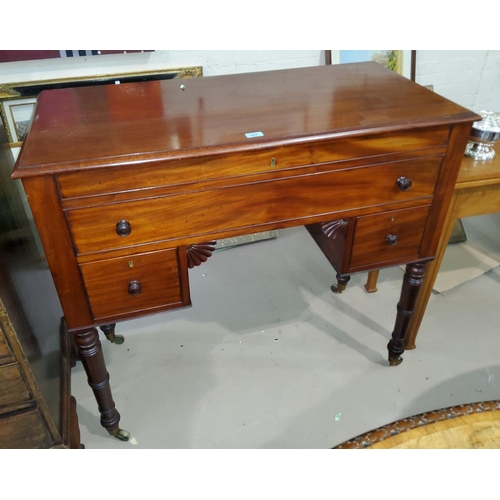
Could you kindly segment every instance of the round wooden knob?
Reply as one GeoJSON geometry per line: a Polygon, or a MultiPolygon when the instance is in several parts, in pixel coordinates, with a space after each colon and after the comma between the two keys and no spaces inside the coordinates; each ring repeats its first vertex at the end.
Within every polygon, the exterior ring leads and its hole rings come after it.
{"type": "Polygon", "coordinates": [[[132,280],[128,285],[128,293],[132,296],[136,296],[140,294],[142,290],[140,283],[138,280],[132,280]]]}
{"type": "Polygon", "coordinates": [[[396,184],[400,189],[402,191],[408,191],[412,186],[412,180],[403,176],[399,178],[398,178],[396,182],[396,184]]]}
{"type": "Polygon", "coordinates": [[[398,236],[396,235],[390,234],[386,237],[386,241],[389,245],[393,246],[397,244],[398,242],[398,236]]]}
{"type": "Polygon", "coordinates": [[[130,223],[126,220],[120,220],[116,225],[116,232],[119,236],[123,237],[128,236],[131,232],[131,228],[130,223]]]}

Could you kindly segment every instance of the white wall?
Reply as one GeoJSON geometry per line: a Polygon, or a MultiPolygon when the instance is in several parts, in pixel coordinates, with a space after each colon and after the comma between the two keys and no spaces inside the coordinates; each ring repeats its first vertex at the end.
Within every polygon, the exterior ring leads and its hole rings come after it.
{"type": "Polygon", "coordinates": [[[316,66],[324,63],[324,51],[314,50],[287,50],[249,51],[239,50],[216,51],[172,50],[127,54],[91,56],[87,57],[55,59],[36,61],[5,63],[0,65],[0,83],[29,81],[138,71],[163,69],[190,66],[202,66],[204,75],[209,76],[215,75],[300,67],[316,66]]]}
{"type": "Polygon", "coordinates": [[[487,110],[500,112],[500,50],[477,50],[441,51],[426,50],[417,52],[417,67],[416,82],[425,85],[433,84],[435,92],[474,111],[487,110]]]}
{"type": "MultiPolygon", "coordinates": [[[[5,63],[0,65],[0,83],[28,81],[134,71],[151,70],[201,65],[205,76],[298,67],[316,66],[324,63],[324,50],[239,50],[217,51],[173,50],[147,53],[115,55],[109,55],[27,62],[5,63]]],[[[474,111],[485,109],[500,112],[500,50],[470,50],[442,51],[424,50],[417,52],[417,82],[424,85],[432,84],[436,92],[474,111]]]]}

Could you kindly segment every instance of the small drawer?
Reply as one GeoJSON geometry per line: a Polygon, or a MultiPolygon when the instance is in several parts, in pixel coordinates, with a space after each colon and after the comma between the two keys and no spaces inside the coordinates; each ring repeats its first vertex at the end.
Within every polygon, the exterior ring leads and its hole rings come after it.
{"type": "Polygon", "coordinates": [[[386,212],[379,214],[359,217],[356,221],[351,260],[350,265],[350,270],[378,264],[383,265],[400,261],[408,261],[418,258],[421,240],[429,212],[430,205],[420,207],[386,212]]]}
{"type": "Polygon", "coordinates": [[[115,317],[131,316],[139,312],[144,313],[176,308],[190,305],[187,266],[180,264],[178,249],[171,249],[162,251],[145,253],[87,263],[80,266],[84,280],[93,314],[95,320],[108,319],[115,317]]]}
{"type": "Polygon", "coordinates": [[[0,449],[34,449],[48,448],[54,444],[38,411],[31,411],[26,413],[10,415],[4,418],[0,417],[0,449]]]}
{"type": "Polygon", "coordinates": [[[10,405],[28,402],[31,400],[31,396],[17,364],[0,367],[0,413],[2,413],[2,408],[10,405]]]}
{"type": "Polygon", "coordinates": [[[0,327],[0,366],[9,363],[13,363],[14,359],[5,338],[2,330],[0,327]]]}

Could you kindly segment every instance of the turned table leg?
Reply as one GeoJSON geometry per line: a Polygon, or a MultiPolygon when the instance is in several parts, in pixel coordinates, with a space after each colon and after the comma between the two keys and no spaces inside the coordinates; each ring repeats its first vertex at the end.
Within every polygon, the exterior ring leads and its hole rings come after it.
{"type": "Polygon", "coordinates": [[[406,267],[401,293],[400,300],[397,306],[397,315],[394,330],[390,341],[387,347],[389,352],[388,358],[391,366],[398,366],[403,360],[401,356],[405,350],[406,338],[407,333],[410,322],[413,315],[416,303],[421,286],[424,280],[427,263],[410,263],[406,267]]]}
{"type": "Polygon", "coordinates": [[[101,416],[101,425],[112,435],[123,441],[128,441],[130,436],[128,432],[121,430],[119,426],[120,415],[116,409],[112,396],[109,381],[109,375],[107,371],[97,330],[95,327],[87,331],[74,333],[75,341],[80,357],[88,378],[88,382],[94,393],[101,416]]]}

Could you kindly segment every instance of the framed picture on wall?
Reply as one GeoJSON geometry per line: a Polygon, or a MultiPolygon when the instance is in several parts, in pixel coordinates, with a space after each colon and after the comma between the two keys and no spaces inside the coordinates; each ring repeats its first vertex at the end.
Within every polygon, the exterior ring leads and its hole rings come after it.
{"type": "Polygon", "coordinates": [[[374,61],[383,64],[390,69],[410,79],[414,79],[412,72],[412,57],[413,55],[411,50],[331,50],[331,64],[337,64],[374,61]]]}
{"type": "Polygon", "coordinates": [[[85,57],[99,55],[109,55],[144,52],[153,52],[153,50],[0,50],[0,63],[40,60],[47,59],[60,58],[85,57]]]}
{"type": "Polygon", "coordinates": [[[8,97],[0,100],[0,113],[5,126],[9,142],[15,144],[20,143],[23,141],[29,126],[36,101],[36,97],[8,97]]]}

